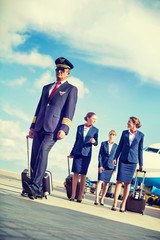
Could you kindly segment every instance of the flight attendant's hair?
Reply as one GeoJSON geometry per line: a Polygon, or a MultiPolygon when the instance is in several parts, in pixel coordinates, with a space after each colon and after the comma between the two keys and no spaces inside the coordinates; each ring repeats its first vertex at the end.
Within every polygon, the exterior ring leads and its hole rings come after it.
{"type": "Polygon", "coordinates": [[[93,115],[97,115],[93,112],[88,112],[84,118],[85,121],[87,121],[87,118],[91,118],[93,115]]]}
{"type": "Polygon", "coordinates": [[[136,128],[140,128],[142,126],[139,119],[136,117],[132,117],[134,116],[130,117],[130,118],[135,125],[136,125],[136,128]]]}

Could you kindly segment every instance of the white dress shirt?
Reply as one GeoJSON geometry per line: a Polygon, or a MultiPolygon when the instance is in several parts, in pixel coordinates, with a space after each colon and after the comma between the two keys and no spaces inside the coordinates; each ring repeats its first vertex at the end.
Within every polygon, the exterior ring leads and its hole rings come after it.
{"type": "Polygon", "coordinates": [[[129,141],[130,145],[131,145],[135,137],[136,131],[135,133],[131,133],[129,129],[129,141]]]}
{"type": "Polygon", "coordinates": [[[83,135],[85,141],[85,138],[90,128],[91,127],[86,127],[84,124],[84,130],[83,135]]]}

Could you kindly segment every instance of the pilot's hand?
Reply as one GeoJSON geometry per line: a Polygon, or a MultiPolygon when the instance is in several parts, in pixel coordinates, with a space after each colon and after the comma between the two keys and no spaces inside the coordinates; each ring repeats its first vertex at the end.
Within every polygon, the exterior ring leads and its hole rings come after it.
{"type": "Polygon", "coordinates": [[[91,138],[90,141],[93,145],[95,142],[96,142],[94,138],[91,138]]]}
{"type": "Polygon", "coordinates": [[[116,160],[113,160],[113,165],[116,166],[117,162],[116,160]]]}
{"type": "Polygon", "coordinates": [[[143,171],[143,166],[139,166],[139,170],[142,171],[143,171]]]}
{"type": "Polygon", "coordinates": [[[74,158],[74,156],[73,155],[69,155],[66,157],[70,158],[74,158]]]}
{"type": "Polygon", "coordinates": [[[65,132],[63,130],[59,130],[57,135],[57,139],[60,140],[64,138],[65,136],[65,132]]]}
{"type": "Polygon", "coordinates": [[[34,135],[34,129],[31,128],[28,135],[29,137],[29,138],[33,139],[34,135]]]}

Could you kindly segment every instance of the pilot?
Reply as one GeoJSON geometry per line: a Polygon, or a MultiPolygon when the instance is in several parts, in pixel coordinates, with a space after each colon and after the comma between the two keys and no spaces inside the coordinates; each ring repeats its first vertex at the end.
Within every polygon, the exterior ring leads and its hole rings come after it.
{"type": "Polygon", "coordinates": [[[77,100],[77,88],[69,83],[68,83],[67,79],[70,74],[71,69],[74,67],[72,63],[64,57],[60,57],[55,60],[56,70],[55,68],[56,76],[56,82],[47,85],[43,87],[42,92],[31,126],[30,125],[29,137],[34,139],[33,140],[31,158],[31,184],[24,182],[25,189],[28,194],[29,198],[33,199],[39,197],[43,197],[43,189],[42,182],[47,166],[48,160],[48,156],[49,152],[57,140],[61,140],[68,134],[70,127],[75,111],[77,100]]]}

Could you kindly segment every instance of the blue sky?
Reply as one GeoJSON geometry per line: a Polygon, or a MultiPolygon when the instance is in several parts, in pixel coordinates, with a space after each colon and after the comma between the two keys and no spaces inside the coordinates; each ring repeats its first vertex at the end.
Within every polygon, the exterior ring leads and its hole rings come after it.
{"type": "Polygon", "coordinates": [[[22,0],[0,0],[0,19],[1,23],[0,36],[0,111],[0,167],[11,171],[20,172],[27,166],[26,159],[26,136],[41,93],[42,86],[55,80],[55,72],[54,59],[63,56],[70,60],[75,66],[68,80],[79,88],[79,96],[76,111],[69,134],[64,140],[57,143],[50,153],[48,167],[53,173],[54,178],[64,179],[67,174],[67,157],[74,143],[77,125],[84,123],[83,118],[87,112],[92,111],[97,114],[97,121],[95,125],[99,130],[99,146],[93,148],[93,155],[88,175],[92,179],[97,179],[97,157],[101,141],[107,140],[109,131],[114,128],[117,133],[116,143],[118,143],[122,130],[126,129],[128,118],[132,116],[138,116],[142,124],[141,130],[145,135],[144,146],[160,142],[160,132],[159,128],[160,116],[159,106],[160,100],[160,73],[159,69],[160,57],[160,2],[155,0],[150,1],[104,0],[94,1],[84,0],[63,0],[59,1],[45,0],[26,1],[22,0]]]}

